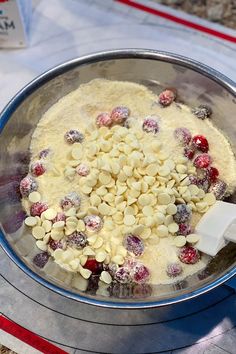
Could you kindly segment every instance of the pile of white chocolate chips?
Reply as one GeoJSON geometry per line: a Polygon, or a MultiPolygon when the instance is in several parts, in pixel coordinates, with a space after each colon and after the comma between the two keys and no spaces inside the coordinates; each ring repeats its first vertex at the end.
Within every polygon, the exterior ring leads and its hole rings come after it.
{"type": "MultiPolygon", "coordinates": [[[[98,114],[96,121],[96,128],[83,131],[73,129],[63,133],[65,145],[70,147],[67,164],[63,172],[65,180],[76,181],[80,192],[76,192],[72,189],[67,195],[62,195],[58,208],[50,207],[50,201],[46,202],[42,200],[38,187],[37,177],[47,174],[52,151],[47,147],[41,151],[37,160],[31,163],[29,174],[21,181],[20,188],[23,200],[27,200],[29,208],[25,223],[30,228],[40,251],[33,259],[34,265],[43,268],[51,255],[57,264],[69,271],[79,273],[85,280],[95,276],[104,283],[159,283],[184,277],[188,274],[187,267],[193,267],[192,272],[199,270],[196,266],[203,256],[194,246],[199,239],[194,232],[194,224],[217,199],[222,199],[227,192],[227,184],[218,178],[219,172],[212,164],[207,137],[200,135],[193,136],[188,128],[182,127],[174,129],[172,134],[180,149],[181,154],[169,154],[158,135],[161,129],[159,117],[154,116],[144,117],[142,123],[138,124],[132,116],[132,111],[127,107],[121,106],[113,108],[112,112],[98,114]]],[[[165,90],[159,96],[156,104],[164,109],[175,102],[175,91],[165,90]]],[[[203,105],[193,110],[196,120],[208,119],[212,112],[209,107],[203,105]]]]}

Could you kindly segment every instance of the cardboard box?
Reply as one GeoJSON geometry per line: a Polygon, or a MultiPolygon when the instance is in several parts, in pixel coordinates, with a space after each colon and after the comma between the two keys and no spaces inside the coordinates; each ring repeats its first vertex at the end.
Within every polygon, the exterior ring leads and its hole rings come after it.
{"type": "Polygon", "coordinates": [[[28,40],[27,42],[30,21],[32,9],[31,0],[0,0],[0,48],[23,47],[27,46],[28,40]]]}

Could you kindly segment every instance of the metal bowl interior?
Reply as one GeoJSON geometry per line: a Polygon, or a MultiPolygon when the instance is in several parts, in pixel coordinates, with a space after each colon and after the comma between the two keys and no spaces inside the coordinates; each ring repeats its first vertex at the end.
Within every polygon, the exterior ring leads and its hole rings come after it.
{"type": "MultiPolygon", "coordinates": [[[[154,92],[158,94],[163,87],[175,87],[178,91],[178,99],[191,107],[195,106],[204,102],[210,105],[214,109],[213,120],[215,125],[227,135],[232,145],[234,152],[236,152],[236,136],[235,105],[236,87],[234,83],[219,73],[201,64],[173,54],[146,50],[123,50],[96,54],[74,60],[61,65],[49,71],[33,81],[14,97],[0,116],[0,149],[1,153],[0,166],[0,223],[1,227],[0,244],[13,261],[27,274],[43,285],[56,292],[67,297],[90,304],[101,306],[120,308],[145,308],[171,304],[197,296],[217,286],[236,274],[236,245],[228,244],[209,264],[205,270],[188,277],[183,281],[161,286],[116,286],[107,290],[107,286],[96,291],[87,289],[87,282],[77,275],[65,271],[51,261],[41,270],[33,265],[32,260],[37,251],[33,238],[23,227],[24,212],[21,205],[19,191],[19,182],[28,173],[29,153],[29,147],[32,134],[40,118],[45,111],[62,97],[76,88],[81,84],[96,78],[102,78],[137,82],[146,86],[154,92]]],[[[230,197],[230,202],[236,202],[236,193],[230,197]]]]}

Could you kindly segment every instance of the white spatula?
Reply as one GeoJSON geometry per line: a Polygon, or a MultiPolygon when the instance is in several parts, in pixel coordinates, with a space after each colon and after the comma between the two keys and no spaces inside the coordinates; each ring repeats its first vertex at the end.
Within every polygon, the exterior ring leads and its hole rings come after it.
{"type": "Polygon", "coordinates": [[[197,249],[211,256],[215,256],[222,248],[226,246],[229,241],[236,242],[236,204],[233,204],[221,201],[217,201],[207,212],[201,219],[196,226],[195,233],[199,235],[200,239],[196,245],[197,249]]]}

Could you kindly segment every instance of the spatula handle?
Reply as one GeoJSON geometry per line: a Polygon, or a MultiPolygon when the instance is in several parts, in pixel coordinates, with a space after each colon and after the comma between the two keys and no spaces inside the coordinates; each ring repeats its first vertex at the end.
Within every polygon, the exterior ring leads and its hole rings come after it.
{"type": "Polygon", "coordinates": [[[224,238],[229,241],[236,243],[236,219],[227,229],[224,235],[224,238]]]}

